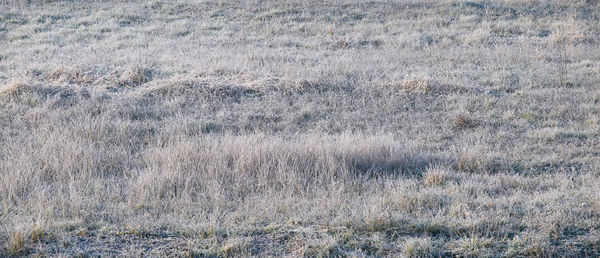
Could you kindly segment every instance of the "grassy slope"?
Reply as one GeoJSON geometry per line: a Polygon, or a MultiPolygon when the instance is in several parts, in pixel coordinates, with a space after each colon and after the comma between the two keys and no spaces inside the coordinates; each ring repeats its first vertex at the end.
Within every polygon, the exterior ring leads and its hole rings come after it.
{"type": "Polygon", "coordinates": [[[141,253],[193,255],[326,255],[429,256],[599,255],[600,249],[599,119],[600,43],[599,7],[591,2],[550,2],[516,1],[482,2],[438,1],[371,2],[358,1],[257,3],[213,2],[58,2],[0,5],[0,225],[0,254],[131,255],[141,253]]]}

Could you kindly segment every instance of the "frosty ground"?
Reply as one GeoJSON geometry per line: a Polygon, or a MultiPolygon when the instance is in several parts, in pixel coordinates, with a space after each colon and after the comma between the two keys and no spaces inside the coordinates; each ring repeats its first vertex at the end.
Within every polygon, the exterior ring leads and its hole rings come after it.
{"type": "Polygon", "coordinates": [[[596,1],[546,1],[512,0],[471,2],[451,0],[369,1],[332,1],[25,1],[0,3],[0,226],[0,255],[72,255],[289,256],[588,256],[600,255],[600,120],[599,116],[600,52],[600,7],[596,1]]]}

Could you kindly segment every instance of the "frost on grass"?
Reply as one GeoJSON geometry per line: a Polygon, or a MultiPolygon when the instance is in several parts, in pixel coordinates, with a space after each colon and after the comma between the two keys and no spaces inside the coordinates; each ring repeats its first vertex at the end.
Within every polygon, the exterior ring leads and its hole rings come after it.
{"type": "Polygon", "coordinates": [[[593,1],[427,1],[343,1],[334,2],[270,1],[252,5],[233,1],[154,1],[149,3],[106,1],[0,1],[0,226],[0,256],[170,256],[389,256],[396,257],[599,256],[600,202],[598,183],[598,94],[600,58],[598,51],[598,4],[593,1]]]}

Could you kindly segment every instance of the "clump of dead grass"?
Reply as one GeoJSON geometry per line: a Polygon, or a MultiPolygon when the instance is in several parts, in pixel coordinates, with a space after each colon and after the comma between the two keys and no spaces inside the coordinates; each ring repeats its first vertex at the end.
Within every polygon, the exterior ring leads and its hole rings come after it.
{"type": "Polygon", "coordinates": [[[399,81],[388,83],[381,84],[386,89],[400,90],[421,95],[435,92],[439,92],[445,90],[457,90],[457,88],[450,85],[444,84],[442,88],[442,83],[433,79],[427,75],[410,75],[399,81]]]}
{"type": "Polygon", "coordinates": [[[21,80],[13,80],[15,81],[11,81],[6,84],[2,85],[0,88],[0,97],[9,96],[13,96],[17,95],[23,91],[27,86],[27,83],[21,80]]]}
{"type": "Polygon", "coordinates": [[[31,230],[30,235],[31,241],[35,243],[39,242],[43,237],[44,236],[44,232],[41,226],[36,226],[31,230]]]}
{"type": "Polygon", "coordinates": [[[400,86],[402,89],[421,94],[424,94],[432,90],[433,86],[433,81],[427,76],[411,76],[404,79],[400,82],[400,86]]]}
{"type": "Polygon", "coordinates": [[[231,257],[241,255],[244,253],[247,244],[243,240],[234,238],[229,240],[225,243],[223,245],[219,250],[222,255],[227,257],[231,257]]]}
{"type": "Polygon", "coordinates": [[[152,74],[150,70],[139,66],[131,66],[121,74],[120,78],[120,83],[123,85],[131,86],[135,86],[140,85],[147,82],[151,80],[152,74]]]}
{"type": "Polygon", "coordinates": [[[19,256],[24,250],[25,246],[25,238],[23,234],[19,231],[15,231],[10,237],[8,244],[8,251],[9,255],[19,256]]]}
{"type": "Polygon", "coordinates": [[[549,39],[551,43],[576,43],[584,39],[585,37],[583,30],[577,22],[573,18],[569,18],[555,22],[551,25],[552,33],[549,39]]]}
{"type": "Polygon", "coordinates": [[[47,78],[48,79],[60,82],[75,84],[89,84],[93,82],[94,78],[89,71],[85,71],[77,69],[69,69],[60,67],[57,68],[48,75],[47,78]]]}
{"type": "Polygon", "coordinates": [[[482,146],[480,142],[476,142],[467,141],[463,143],[453,151],[455,154],[455,162],[453,168],[461,172],[490,172],[485,169],[488,168],[488,158],[482,154],[488,152],[482,146]]]}
{"type": "Polygon", "coordinates": [[[480,123],[469,113],[460,113],[454,116],[452,121],[453,123],[453,127],[457,129],[468,129],[477,127],[480,123]]]}
{"type": "Polygon", "coordinates": [[[413,237],[405,239],[405,240],[402,246],[402,255],[406,257],[423,257],[438,256],[442,253],[431,238],[427,237],[413,237]]]}
{"type": "Polygon", "coordinates": [[[492,248],[493,242],[491,239],[476,237],[466,237],[453,242],[450,246],[450,251],[455,255],[459,257],[487,257],[493,255],[492,248]]]}
{"type": "Polygon", "coordinates": [[[424,172],[423,179],[423,183],[428,186],[438,186],[446,184],[446,183],[450,178],[450,172],[448,169],[439,167],[430,167],[424,172]]]}

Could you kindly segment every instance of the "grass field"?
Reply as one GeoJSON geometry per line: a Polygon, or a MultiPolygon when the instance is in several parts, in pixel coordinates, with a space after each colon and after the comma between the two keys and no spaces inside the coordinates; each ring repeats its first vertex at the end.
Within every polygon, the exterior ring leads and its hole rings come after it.
{"type": "Polygon", "coordinates": [[[527,0],[471,1],[446,0],[358,1],[6,1],[0,1],[0,256],[380,256],[432,257],[600,256],[600,4],[596,1],[549,1],[527,0]]]}

